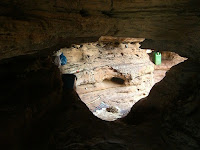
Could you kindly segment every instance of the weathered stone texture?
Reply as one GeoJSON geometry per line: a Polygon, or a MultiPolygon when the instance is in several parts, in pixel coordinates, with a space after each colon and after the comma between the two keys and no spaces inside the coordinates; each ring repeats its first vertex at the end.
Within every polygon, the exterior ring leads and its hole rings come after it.
{"type": "MultiPolygon", "coordinates": [[[[0,5],[0,63],[1,91],[0,98],[1,104],[0,108],[1,116],[1,129],[0,141],[2,146],[1,149],[105,149],[135,149],[139,150],[150,149],[170,149],[174,150],[179,149],[199,149],[199,115],[199,70],[200,46],[199,42],[200,28],[200,9],[198,0],[98,0],[42,0],[38,1],[22,0],[1,0],[0,5]],[[167,74],[165,79],[153,87],[148,97],[136,103],[128,116],[124,119],[113,123],[101,121],[93,116],[74,91],[68,91],[62,92],[59,71],[48,61],[40,62],[55,50],[75,44],[80,44],[84,42],[93,42],[98,40],[101,35],[109,35],[119,37],[147,38],[142,44],[142,47],[158,50],[170,50],[188,58],[188,61],[172,68],[167,74]],[[38,56],[36,60],[32,60],[27,54],[34,54],[38,56]],[[49,110],[49,107],[58,106],[53,104],[59,104],[58,110],[53,109],[49,110]],[[16,56],[27,55],[23,57],[16,56]]],[[[93,55],[90,51],[87,55],[93,55]]]]}
{"type": "MultiPolygon", "coordinates": [[[[145,50],[139,48],[140,46],[139,42],[143,41],[143,39],[127,38],[105,37],[101,37],[98,42],[92,43],[87,43],[79,45],[74,45],[70,48],[64,48],[59,51],[62,51],[67,58],[68,62],[67,64],[61,67],[62,73],[74,73],[77,77],[76,86],[76,90],[83,102],[85,102],[91,111],[94,111],[97,106],[102,102],[103,102],[110,106],[117,107],[122,111],[128,113],[133,104],[142,98],[147,96],[150,90],[154,84],[154,80],[153,76],[154,66],[145,50]]],[[[104,119],[108,120],[104,116],[103,120],[104,119]]]]}
{"type": "Polygon", "coordinates": [[[129,37],[144,38],[148,39],[147,45],[142,45],[148,48],[153,48],[161,50],[170,50],[190,58],[199,59],[199,30],[200,23],[198,2],[194,0],[168,1],[153,0],[118,1],[97,0],[93,1],[80,0],[72,1],[57,0],[49,1],[18,1],[12,2],[4,0],[4,1],[0,3],[0,36],[0,59],[37,52],[44,49],[56,48],[55,49],[70,45],[74,42],[81,42],[84,40],[79,38],[81,37],[90,39],[104,35],[120,36],[129,37]]]}

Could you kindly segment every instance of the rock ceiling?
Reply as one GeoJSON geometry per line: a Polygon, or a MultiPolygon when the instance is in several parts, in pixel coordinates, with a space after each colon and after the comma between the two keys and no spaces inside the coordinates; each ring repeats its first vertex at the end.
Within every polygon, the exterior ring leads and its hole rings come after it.
{"type": "Polygon", "coordinates": [[[146,48],[152,48],[162,50],[171,50],[189,58],[198,59],[200,55],[199,50],[200,20],[199,16],[200,12],[199,3],[197,0],[169,0],[165,1],[159,0],[94,0],[90,1],[86,0],[56,0],[48,1],[44,0],[36,1],[20,0],[13,1],[5,0],[0,2],[0,59],[8,58],[16,56],[43,52],[43,51],[47,52],[71,45],[73,43],[79,43],[87,41],[97,41],[98,38],[103,35],[107,35],[127,37],[146,38],[146,39],[142,46],[146,48]]]}

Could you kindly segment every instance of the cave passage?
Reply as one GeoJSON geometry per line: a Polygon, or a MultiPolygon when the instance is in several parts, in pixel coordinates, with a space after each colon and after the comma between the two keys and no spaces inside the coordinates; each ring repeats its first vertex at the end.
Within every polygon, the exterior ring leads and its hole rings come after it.
{"type": "Polygon", "coordinates": [[[156,83],[161,81],[165,76],[166,72],[173,66],[185,61],[186,59],[173,52],[165,51],[161,51],[162,58],[162,62],[159,66],[154,64],[154,55],[153,50],[147,49],[140,49],[140,43],[144,40],[133,38],[123,38],[123,39],[111,37],[101,37],[98,42],[90,43],[83,43],[80,45],[74,45],[70,48],[64,48],[59,51],[59,53],[63,52],[67,59],[67,64],[59,68],[63,74],[73,74],[77,76],[76,86],[76,90],[82,100],[93,113],[96,116],[102,119],[102,120],[113,121],[119,118],[126,116],[134,104],[141,99],[147,97],[151,89],[156,83]]]}

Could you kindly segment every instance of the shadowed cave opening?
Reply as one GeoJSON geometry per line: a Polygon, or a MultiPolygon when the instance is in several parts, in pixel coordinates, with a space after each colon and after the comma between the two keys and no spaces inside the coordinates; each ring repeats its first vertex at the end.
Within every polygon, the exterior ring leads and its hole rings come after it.
{"type": "Polygon", "coordinates": [[[125,82],[125,80],[117,77],[113,77],[112,79],[111,77],[111,81],[118,84],[122,84],[122,86],[125,82]]]}
{"type": "Polygon", "coordinates": [[[188,58],[184,58],[173,52],[167,51],[161,51],[161,65],[155,65],[154,57],[156,50],[146,49],[141,49],[139,44],[145,40],[144,39],[132,38],[101,37],[98,42],[88,43],[83,43],[79,45],[72,44],[74,45],[69,48],[62,48],[58,53],[62,52],[67,58],[67,64],[60,67],[61,74],[72,74],[76,75],[77,79],[75,87],[77,92],[81,99],[87,106],[94,115],[103,120],[112,121],[125,116],[128,114],[134,104],[143,98],[147,97],[151,89],[156,83],[161,81],[165,76],[166,72],[173,66],[185,61],[188,58]]]}

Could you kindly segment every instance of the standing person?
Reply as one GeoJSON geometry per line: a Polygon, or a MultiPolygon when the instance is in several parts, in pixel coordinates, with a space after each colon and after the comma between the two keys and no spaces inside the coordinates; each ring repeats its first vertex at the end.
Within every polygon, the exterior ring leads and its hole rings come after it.
{"type": "Polygon", "coordinates": [[[57,51],[59,52],[55,53],[54,57],[55,55],[55,60],[54,61],[55,65],[57,65],[59,69],[61,66],[62,66],[67,64],[67,60],[66,56],[64,56],[63,52],[57,51]]]}
{"type": "Polygon", "coordinates": [[[67,60],[66,55],[65,57],[63,53],[61,53],[60,57],[60,61],[62,66],[66,64],[67,64],[67,60]]]}

